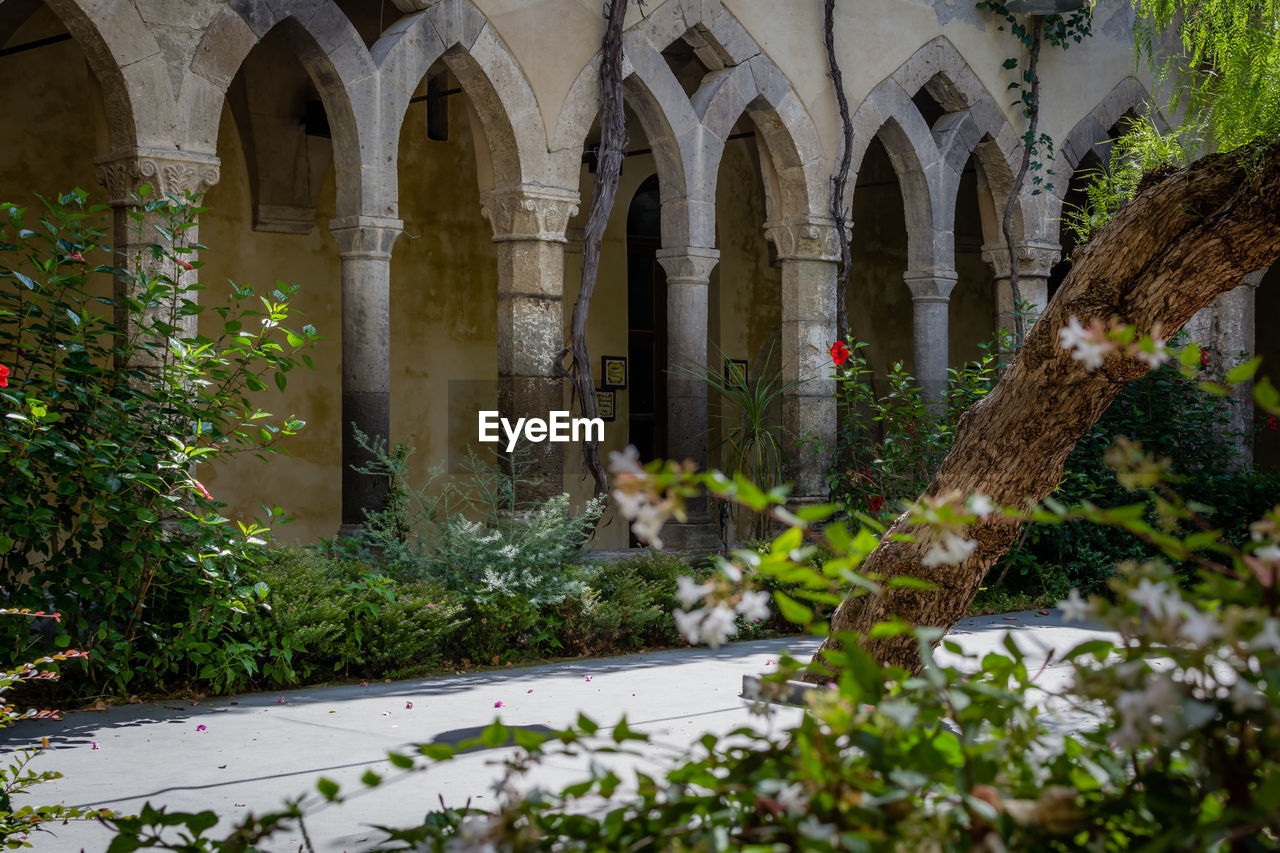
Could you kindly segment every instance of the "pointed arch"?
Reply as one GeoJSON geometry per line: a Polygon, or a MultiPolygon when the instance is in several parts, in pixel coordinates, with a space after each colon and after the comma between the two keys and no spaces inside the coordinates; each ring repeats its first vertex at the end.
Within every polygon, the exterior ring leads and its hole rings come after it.
{"type": "Polygon", "coordinates": [[[167,138],[168,125],[158,121],[155,109],[139,116],[141,106],[156,103],[162,108],[174,104],[168,73],[158,44],[132,4],[118,3],[105,8],[88,0],[45,0],[45,4],[63,22],[80,48],[103,91],[109,145],[112,151],[121,151],[142,146],[160,144],[167,138]]]}
{"type": "Polygon", "coordinates": [[[436,60],[442,60],[458,79],[478,117],[492,165],[492,186],[482,186],[482,190],[514,188],[526,184],[543,185],[550,180],[545,132],[538,103],[522,67],[483,14],[470,2],[442,3],[402,18],[374,44],[373,56],[382,84],[379,142],[383,161],[395,170],[400,134],[414,93],[436,60]]]}
{"type": "Polygon", "coordinates": [[[220,6],[204,33],[183,82],[181,98],[187,123],[186,136],[192,146],[214,152],[227,89],[252,49],[273,30],[283,36],[311,78],[324,105],[333,139],[338,217],[365,214],[392,216],[380,194],[380,184],[361,161],[360,153],[367,142],[367,118],[376,111],[376,69],[358,32],[333,1],[283,0],[270,4],[242,1],[220,6]]]}

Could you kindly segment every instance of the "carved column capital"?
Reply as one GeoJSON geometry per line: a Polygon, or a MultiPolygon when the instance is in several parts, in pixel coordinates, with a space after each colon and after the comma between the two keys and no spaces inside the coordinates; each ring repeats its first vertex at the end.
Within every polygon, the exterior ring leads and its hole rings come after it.
{"type": "Polygon", "coordinates": [[[390,259],[393,246],[403,230],[403,221],[393,218],[362,215],[357,215],[330,220],[329,227],[338,244],[341,258],[359,258],[390,259]]]}
{"type": "Polygon", "coordinates": [[[923,303],[928,302],[947,303],[958,278],[957,272],[953,270],[909,270],[904,275],[904,281],[911,292],[913,303],[923,303]]]}
{"type": "Polygon", "coordinates": [[[666,272],[668,284],[708,284],[711,272],[719,261],[720,253],[717,249],[704,247],[674,247],[657,250],[656,258],[666,272]]]}
{"type": "Polygon", "coordinates": [[[106,189],[112,206],[123,206],[132,203],[131,197],[144,185],[150,184],[154,194],[161,196],[172,195],[183,199],[188,193],[201,194],[220,180],[220,159],[213,154],[167,149],[143,148],[139,147],[112,153],[95,159],[97,181],[106,189]]]}
{"type": "Polygon", "coordinates": [[[490,222],[493,229],[495,242],[524,241],[553,242],[567,243],[565,233],[570,219],[578,213],[579,193],[552,188],[523,185],[518,187],[489,191],[483,195],[481,212],[490,222]]]}
{"type": "MultiPolygon", "coordinates": [[[[1027,242],[1016,245],[1016,249],[1020,276],[1048,278],[1054,265],[1058,263],[1062,253],[1061,246],[1053,243],[1027,242]]],[[[1004,243],[983,245],[981,252],[982,259],[992,268],[995,278],[1010,278],[1010,263],[1008,249],[1004,243]]]]}
{"type": "Polygon", "coordinates": [[[841,255],[837,229],[833,220],[813,217],[765,222],[765,235],[776,247],[779,260],[806,260],[839,261],[841,255]]]}

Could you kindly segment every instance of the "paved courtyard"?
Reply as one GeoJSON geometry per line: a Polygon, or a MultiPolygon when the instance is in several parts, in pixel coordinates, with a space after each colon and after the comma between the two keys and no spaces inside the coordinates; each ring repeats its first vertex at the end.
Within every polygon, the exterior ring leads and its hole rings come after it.
{"type": "MultiPolygon", "coordinates": [[[[630,725],[651,735],[655,743],[640,760],[651,772],[706,733],[726,733],[744,724],[779,727],[794,721],[801,710],[781,707],[770,719],[751,716],[739,695],[743,675],[765,673],[784,649],[801,658],[811,654],[817,642],[809,637],[736,643],[717,650],[695,648],[446,677],[226,697],[208,701],[134,705],[68,713],[62,722],[31,722],[5,732],[5,750],[51,739],[51,748],[38,760],[37,769],[61,771],[65,777],[34,789],[38,800],[135,812],[146,802],[178,811],[214,810],[227,821],[252,810],[261,812],[302,794],[314,795],[316,778],[325,776],[356,792],[360,776],[372,768],[390,782],[340,805],[321,808],[306,827],[318,850],[333,853],[367,850],[383,838],[372,825],[411,825],[442,800],[451,806],[492,804],[504,749],[473,752],[423,773],[408,775],[391,769],[385,753],[429,741],[458,742],[499,716],[507,725],[565,727],[582,713],[607,726],[625,715],[630,725]]],[[[1009,629],[1036,669],[1053,648],[1060,652],[1081,641],[1106,636],[1095,628],[1063,625],[1057,610],[1045,615],[1031,612],[963,620],[949,636],[971,653],[998,648],[1009,629]]],[[[32,836],[36,851],[101,853],[111,833],[95,824],[74,824],[32,836]]],[[[582,777],[587,760],[555,759],[522,784],[549,787],[582,777]]],[[[298,851],[301,835],[281,832],[268,849],[298,851]]],[[[1050,665],[1037,681],[1049,688],[1067,675],[1066,667],[1050,665]]]]}

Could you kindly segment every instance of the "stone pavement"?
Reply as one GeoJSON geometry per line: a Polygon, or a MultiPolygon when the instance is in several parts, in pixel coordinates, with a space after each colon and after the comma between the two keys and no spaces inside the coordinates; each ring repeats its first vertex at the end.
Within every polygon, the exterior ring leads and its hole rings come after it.
{"type": "MultiPolygon", "coordinates": [[[[173,811],[215,810],[224,820],[277,807],[287,798],[314,793],[316,778],[328,776],[349,791],[363,790],[357,779],[370,768],[389,781],[343,805],[322,808],[306,823],[310,837],[324,853],[366,850],[383,838],[371,825],[409,826],[442,800],[451,806],[492,804],[504,749],[476,751],[422,773],[408,775],[391,769],[385,753],[432,740],[455,742],[472,736],[497,716],[507,725],[565,727],[583,713],[605,726],[625,715],[630,726],[654,736],[642,759],[608,758],[609,767],[629,763],[652,772],[707,732],[723,734],[743,725],[780,727],[795,721],[800,709],[783,707],[769,719],[750,715],[739,695],[743,675],[765,672],[784,649],[804,658],[817,646],[811,637],[735,643],[717,650],[694,648],[437,678],[226,697],[194,704],[186,701],[67,713],[66,720],[30,722],[5,732],[4,750],[50,739],[52,747],[37,760],[36,769],[61,771],[65,778],[34,788],[31,802],[59,802],[135,813],[146,801],[173,811]]],[[[949,635],[971,654],[999,648],[1009,628],[1035,668],[1052,648],[1063,651],[1084,640],[1107,636],[1096,628],[1063,625],[1057,610],[1044,617],[1032,612],[963,620],[949,635]]],[[[101,853],[112,837],[105,827],[74,823],[31,838],[40,853],[101,853]]],[[[588,759],[552,759],[521,785],[555,786],[582,778],[588,759]]],[[[302,839],[295,833],[280,833],[268,849],[296,852],[302,839]]],[[[1066,678],[1067,668],[1050,665],[1038,681],[1048,687],[1066,678]]],[[[1065,730],[1086,723],[1066,719],[1065,730]]]]}

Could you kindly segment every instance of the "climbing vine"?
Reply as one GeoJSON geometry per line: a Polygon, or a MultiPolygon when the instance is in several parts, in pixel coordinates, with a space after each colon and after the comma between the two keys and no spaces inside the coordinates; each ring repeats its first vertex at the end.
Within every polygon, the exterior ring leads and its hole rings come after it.
{"type": "Polygon", "coordinates": [[[847,321],[847,299],[846,292],[851,268],[851,252],[844,209],[844,203],[851,166],[853,129],[849,103],[843,82],[843,76],[837,60],[834,41],[834,18],[835,0],[824,0],[824,43],[829,73],[837,102],[842,132],[841,155],[832,178],[832,189],[830,209],[836,231],[840,253],[840,261],[837,275],[836,340],[843,341],[848,330],[847,321]]]}
{"type": "MultiPolygon", "coordinates": [[[[560,374],[570,380],[584,416],[588,418],[599,418],[599,409],[586,341],[589,308],[598,273],[603,234],[614,205],[624,154],[625,138],[625,119],[622,88],[623,30],[629,0],[609,0],[600,67],[601,106],[601,134],[598,177],[593,189],[591,207],[584,239],[582,281],[572,317],[569,343],[556,359],[560,374]]],[[[598,444],[587,429],[583,442],[584,466],[593,477],[595,496],[607,492],[607,478],[600,460],[598,444]]]]}
{"type": "MultiPolygon", "coordinates": [[[[977,8],[991,11],[994,16],[1006,22],[997,26],[1000,31],[1008,29],[1026,53],[1025,66],[1019,76],[1007,87],[1019,94],[1013,105],[1021,107],[1027,126],[1022,136],[1023,150],[1021,161],[1003,211],[1002,229],[1010,266],[1010,282],[1015,306],[1023,305],[1020,289],[1017,248],[1013,233],[1013,218],[1018,200],[1030,174],[1033,196],[1052,189],[1053,170],[1044,165],[1054,157],[1054,143],[1050,136],[1039,131],[1040,81],[1038,66],[1042,42],[1065,50],[1092,34],[1093,0],[1086,0],[1080,9],[1067,14],[1031,15],[1025,23],[1000,0],[978,0],[977,8]]],[[[1017,309],[1014,313],[1016,342],[1020,343],[1025,335],[1023,311],[1017,309]]],[[[1023,65],[1021,57],[1011,57],[1003,60],[1003,68],[1012,71],[1023,65]]]]}

